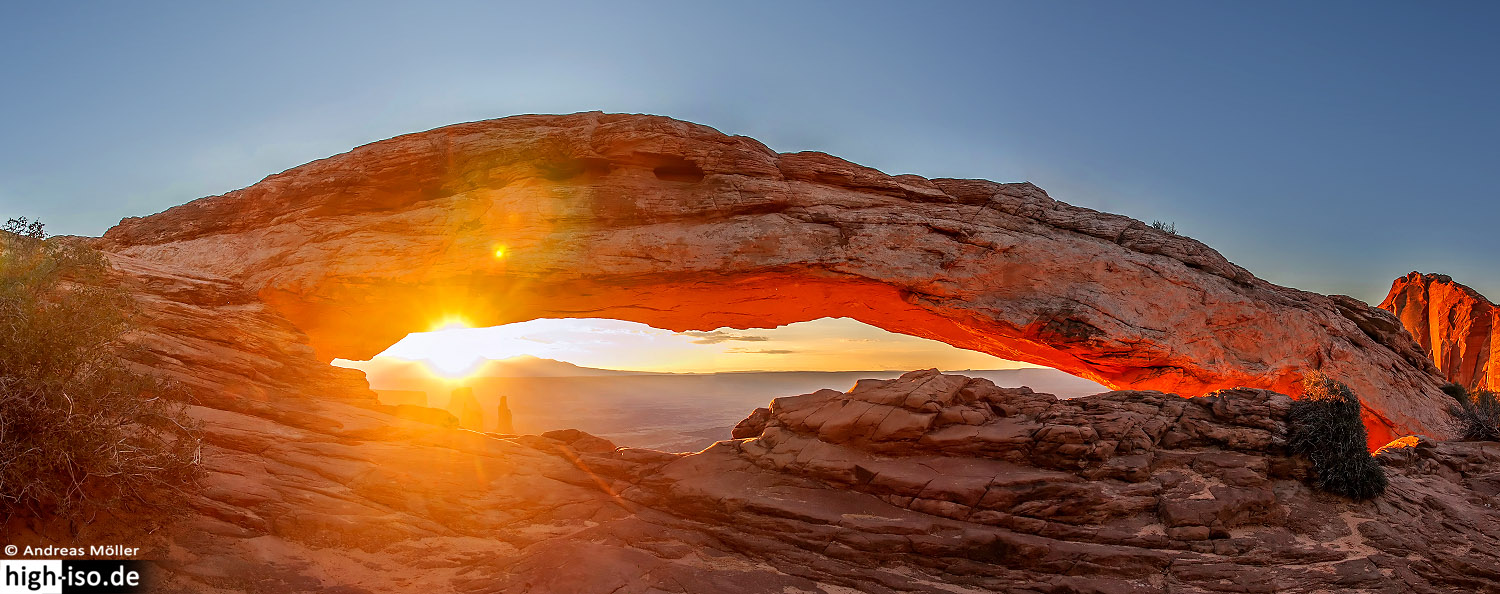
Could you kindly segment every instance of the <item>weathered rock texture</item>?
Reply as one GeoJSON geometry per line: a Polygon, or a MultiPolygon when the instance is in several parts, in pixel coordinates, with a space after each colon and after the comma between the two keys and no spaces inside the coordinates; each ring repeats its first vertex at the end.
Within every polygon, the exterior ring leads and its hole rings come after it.
{"type": "Polygon", "coordinates": [[[1154,231],[1139,222],[1058,203],[1031,185],[889,176],[820,154],[778,155],[753,141],[662,118],[584,114],[466,124],[382,142],[280,174],[247,189],[123,223],[99,242],[141,306],[140,364],[185,383],[205,439],[203,487],[181,494],[182,514],[122,508],[76,526],[10,517],[0,530],[14,545],[125,543],[160,561],[164,592],[726,592],[1500,592],[1500,517],[1489,505],[1500,491],[1500,444],[1407,439],[1379,454],[1392,478],[1387,494],[1359,504],[1308,490],[1306,462],[1283,452],[1286,397],[1259,388],[1288,389],[1306,370],[1319,369],[1354,385],[1377,414],[1373,427],[1442,431],[1440,373],[1394,317],[1350,298],[1309,294],[1264,283],[1193,240],[1154,231]],[[358,373],[325,364],[332,356],[368,357],[407,333],[456,315],[487,325],[541,316],[608,316],[679,329],[770,325],[836,314],[1009,357],[1047,364],[1120,386],[1157,387],[1201,396],[1125,390],[1068,401],[932,371],[775,401],[736,426],[733,439],[692,455],[623,448],[574,430],[516,437],[463,430],[441,409],[380,405],[358,373]]]}
{"type": "Polygon", "coordinates": [[[777,556],[815,576],[864,592],[960,589],[1015,592],[1429,592],[1500,587],[1500,542],[1490,532],[1500,527],[1500,511],[1486,507],[1499,475],[1500,444],[1440,444],[1415,438],[1378,456],[1391,467],[1391,490],[1371,502],[1356,503],[1308,490],[1306,460],[1285,456],[1284,421],[1290,398],[1264,390],[1225,390],[1193,400],[1155,392],[1115,392],[1064,401],[1024,389],[999,389],[988,381],[925,371],[894,380],[862,382],[846,394],[830,390],[777,400],[761,416],[762,433],[670,462],[629,486],[615,484],[623,498],[707,524],[735,524],[736,532],[715,534],[750,551],[771,540],[777,556]],[[890,570],[917,565],[921,574],[890,570]]]}
{"type": "Polygon", "coordinates": [[[105,234],[104,247],[123,257],[227,280],[301,330],[320,359],[370,357],[405,335],[458,315],[480,326],[544,317],[593,316],[631,320],[677,330],[776,325],[828,316],[848,316],[886,329],[1064,370],[1118,388],[1147,388],[1192,395],[1241,385],[1293,393],[1307,370],[1320,370],[1351,385],[1367,404],[1373,443],[1407,432],[1447,433],[1440,375],[1392,316],[1356,300],[1292,290],[1262,281],[1198,241],[1153,229],[1139,221],[1061,203],[1031,184],[892,176],[819,153],[778,154],[753,140],[662,117],[590,113],[565,116],[525,116],[453,126],[383,141],[272,176],[249,188],[197,201],[148,217],[127,219],[105,234]]]}
{"type": "Polygon", "coordinates": [[[1469,388],[1500,389],[1500,329],[1500,308],[1476,291],[1455,281],[1448,275],[1413,273],[1394,281],[1389,294],[1379,307],[1395,314],[1421,347],[1431,355],[1432,359],[1449,380],[1469,388]]]}
{"type": "Polygon", "coordinates": [[[1379,454],[1392,479],[1386,495],[1360,504],[1309,490],[1306,462],[1282,451],[1287,396],[1261,390],[1226,390],[1193,400],[1156,392],[1114,392],[1070,400],[927,370],[894,380],[862,382],[848,393],[828,391],[777,400],[744,425],[760,425],[758,434],[687,455],[623,448],[575,430],[508,438],[408,421],[348,402],[282,398],[276,418],[198,406],[191,413],[204,423],[206,476],[202,491],[183,496],[189,512],[176,520],[116,514],[82,526],[76,535],[59,525],[2,527],[12,544],[128,542],[160,561],[162,592],[324,592],[691,593],[1100,592],[1500,592],[1500,510],[1488,507],[1500,490],[1500,443],[1438,443],[1414,437],[1379,454]]]}

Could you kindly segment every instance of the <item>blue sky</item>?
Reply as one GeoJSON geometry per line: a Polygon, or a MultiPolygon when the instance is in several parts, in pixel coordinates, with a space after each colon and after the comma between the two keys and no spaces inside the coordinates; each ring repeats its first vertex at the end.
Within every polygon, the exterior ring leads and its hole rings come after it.
{"type": "Polygon", "coordinates": [[[1499,5],[1478,3],[1282,2],[676,3],[242,3],[8,3],[0,14],[0,216],[40,216],[52,232],[97,235],[120,219],[245,186],[275,172],[393,135],[459,122],[518,114],[598,110],[670,115],[758,138],[779,151],[821,150],[893,173],[1033,181],[1064,201],[1141,218],[1167,220],[1265,278],[1300,288],[1380,300],[1393,278],[1413,270],[1449,273],[1495,298],[1500,296],[1494,237],[1500,206],[1494,176],[1500,165],[1499,5]]]}

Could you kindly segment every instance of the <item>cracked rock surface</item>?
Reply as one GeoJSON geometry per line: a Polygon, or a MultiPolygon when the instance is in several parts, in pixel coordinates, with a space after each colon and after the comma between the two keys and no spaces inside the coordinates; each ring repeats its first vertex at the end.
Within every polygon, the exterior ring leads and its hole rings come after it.
{"type": "Polygon", "coordinates": [[[1193,399],[1155,392],[1113,392],[1068,400],[928,369],[885,381],[863,381],[846,393],[829,390],[775,400],[760,414],[760,432],[689,454],[625,448],[573,429],[526,436],[500,436],[416,422],[353,403],[328,403],[273,418],[198,406],[191,413],[205,424],[207,478],[177,519],[122,516],[98,519],[73,536],[60,527],[7,526],[15,542],[93,542],[109,539],[143,545],[159,565],[163,592],[506,592],[562,593],[1007,592],[1417,592],[1500,591],[1500,511],[1489,507],[1500,489],[1500,444],[1405,439],[1378,454],[1392,481],[1385,495],[1359,504],[1308,488],[1306,462],[1282,451],[1287,396],[1263,390],[1228,390],[1193,399]]]}

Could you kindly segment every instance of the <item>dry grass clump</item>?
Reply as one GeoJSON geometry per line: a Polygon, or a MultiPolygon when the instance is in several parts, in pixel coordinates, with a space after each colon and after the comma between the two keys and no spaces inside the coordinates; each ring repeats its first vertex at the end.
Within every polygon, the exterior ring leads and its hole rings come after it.
{"type": "Polygon", "coordinates": [[[132,307],[128,295],[110,283],[103,255],[77,241],[47,240],[40,223],[13,218],[0,228],[0,515],[76,518],[115,506],[157,501],[192,482],[198,472],[200,442],[172,385],[131,368],[120,356],[129,348],[121,339],[130,326],[132,307]]]}
{"type": "Polygon", "coordinates": [[[1500,441],[1500,399],[1494,391],[1482,389],[1469,390],[1458,384],[1449,384],[1442,387],[1443,391],[1455,399],[1457,403],[1449,406],[1449,412],[1457,418],[1460,426],[1460,439],[1467,441],[1500,441]]]}
{"type": "Polygon", "coordinates": [[[1288,417],[1288,446],[1292,453],[1304,455],[1311,461],[1315,475],[1314,486],[1324,491],[1359,500],[1372,498],[1384,492],[1387,482],[1384,470],[1367,450],[1367,435],[1362,418],[1362,405],[1347,385],[1315,372],[1304,379],[1304,396],[1292,404],[1288,417]]]}

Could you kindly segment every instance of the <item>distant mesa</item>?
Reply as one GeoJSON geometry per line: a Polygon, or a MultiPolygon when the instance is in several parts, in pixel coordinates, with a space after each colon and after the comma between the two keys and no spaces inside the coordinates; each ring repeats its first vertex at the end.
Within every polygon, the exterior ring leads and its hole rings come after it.
{"type": "Polygon", "coordinates": [[[445,410],[407,404],[400,404],[392,407],[391,414],[397,418],[435,425],[447,428],[456,428],[459,424],[457,417],[445,410]]]}
{"type": "MultiPolygon", "coordinates": [[[[523,355],[502,359],[485,359],[465,376],[470,378],[483,377],[600,377],[648,374],[643,372],[602,369],[579,366],[571,363],[528,355],[523,355]]],[[[367,362],[353,362],[351,366],[364,370],[372,385],[399,385],[432,380],[434,374],[426,362],[418,360],[407,360],[390,357],[380,357],[375,360],[378,364],[367,362]]]]}
{"type": "Polygon", "coordinates": [[[481,406],[475,397],[473,388],[465,386],[454,389],[447,409],[458,419],[459,427],[479,431],[484,430],[484,417],[481,406]]]}
{"type": "Polygon", "coordinates": [[[429,405],[427,392],[423,390],[411,390],[377,389],[376,392],[381,402],[390,405],[408,405],[421,407],[425,407],[429,405]]]}
{"type": "Polygon", "coordinates": [[[503,359],[485,359],[472,375],[480,377],[593,377],[646,374],[646,372],[604,369],[586,367],[563,361],[527,355],[522,355],[503,359]]]}

